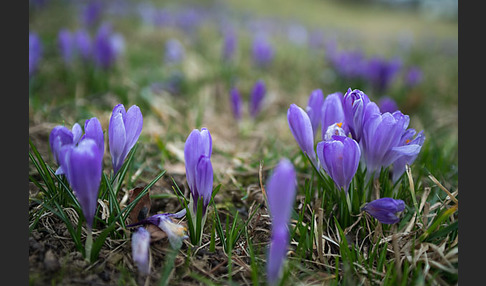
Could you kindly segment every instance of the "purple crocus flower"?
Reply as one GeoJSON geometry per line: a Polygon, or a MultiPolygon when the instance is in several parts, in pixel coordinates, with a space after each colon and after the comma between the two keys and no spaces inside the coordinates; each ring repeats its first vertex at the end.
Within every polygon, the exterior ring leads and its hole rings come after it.
{"type": "Polygon", "coordinates": [[[423,79],[423,74],[420,68],[414,66],[409,68],[408,68],[406,73],[405,76],[405,84],[409,87],[413,87],[421,83],[423,79]]]}
{"type": "Polygon", "coordinates": [[[182,240],[188,238],[186,234],[187,229],[183,226],[179,224],[173,222],[171,218],[182,218],[186,213],[186,209],[182,209],[182,210],[176,213],[169,213],[157,214],[135,223],[129,225],[126,227],[131,227],[135,226],[142,225],[152,224],[158,227],[167,234],[171,247],[175,249],[179,249],[182,245],[182,240]]]}
{"type": "Polygon", "coordinates": [[[67,29],[61,29],[58,34],[58,47],[63,60],[66,66],[67,66],[71,65],[75,57],[76,51],[76,47],[74,37],[72,33],[67,29]]]}
{"type": "Polygon", "coordinates": [[[414,162],[418,155],[423,145],[425,140],[425,136],[421,130],[415,137],[416,131],[411,128],[405,131],[400,141],[399,146],[392,149],[391,151],[399,154],[393,163],[392,176],[393,183],[397,181],[405,171],[405,165],[410,165],[414,162]]]}
{"type": "Polygon", "coordinates": [[[366,78],[370,81],[374,88],[376,92],[381,93],[387,90],[390,85],[393,81],[400,70],[402,65],[401,59],[396,58],[389,60],[381,57],[375,56],[368,60],[367,65],[367,71],[365,74],[366,78]]]}
{"type": "Polygon", "coordinates": [[[285,260],[288,246],[290,238],[288,226],[296,193],[296,173],[294,167],[288,159],[284,158],[278,163],[268,181],[266,189],[267,193],[269,209],[272,221],[271,238],[270,247],[268,252],[267,267],[267,280],[270,285],[276,285],[280,279],[282,266],[285,260]]]}
{"type": "Polygon", "coordinates": [[[291,104],[288,110],[287,115],[288,122],[291,132],[298,144],[301,149],[311,160],[316,167],[318,166],[316,156],[314,149],[314,137],[313,133],[312,124],[308,115],[304,110],[295,104],[291,104]]]}
{"type": "Polygon", "coordinates": [[[39,36],[34,32],[29,32],[29,77],[30,77],[37,71],[40,60],[41,59],[43,50],[41,41],[39,36]]]}
{"type": "Polygon", "coordinates": [[[102,1],[96,0],[91,0],[87,5],[83,7],[80,17],[83,24],[88,27],[92,27],[96,24],[98,23],[101,18],[103,9],[102,1]]]}
{"type": "Polygon", "coordinates": [[[251,92],[250,99],[249,109],[250,111],[250,116],[255,119],[260,112],[262,107],[263,100],[266,94],[266,86],[264,81],[260,79],[254,85],[251,92]]]}
{"type": "Polygon", "coordinates": [[[345,94],[343,98],[343,103],[344,119],[348,128],[351,133],[352,137],[359,143],[361,139],[361,134],[363,123],[364,113],[366,106],[370,103],[370,99],[368,97],[365,93],[361,91],[356,89],[352,91],[349,87],[348,90],[345,94]]]}
{"type": "Polygon", "coordinates": [[[368,180],[373,172],[380,171],[381,166],[385,168],[393,163],[397,158],[405,153],[416,152],[417,150],[416,146],[408,146],[404,148],[394,149],[399,146],[403,135],[409,123],[409,116],[403,114],[399,111],[392,113],[388,113],[381,114],[375,103],[371,102],[366,108],[365,115],[366,120],[363,125],[363,135],[360,144],[367,170],[368,180]]]}
{"type": "Polygon", "coordinates": [[[109,124],[109,145],[114,173],[115,175],[121,167],[126,157],[137,141],[140,135],[143,125],[143,118],[139,106],[133,105],[126,111],[123,104],[118,104],[113,109],[109,124]]]}
{"type": "Polygon", "coordinates": [[[358,168],[360,159],[361,153],[358,143],[354,139],[344,136],[339,136],[333,135],[332,140],[322,141],[317,144],[317,155],[321,164],[321,165],[326,172],[333,180],[338,188],[343,189],[347,194],[350,183],[358,168]]]}
{"type": "Polygon", "coordinates": [[[322,119],[323,111],[322,113],[323,107],[324,97],[322,91],[323,90],[317,89],[313,91],[312,91],[307,103],[306,111],[311,121],[314,136],[315,136],[322,119]]]}
{"type": "Polygon", "coordinates": [[[272,46],[265,36],[261,35],[256,35],[253,41],[252,48],[252,54],[253,62],[259,67],[267,67],[272,62],[274,55],[274,51],[272,46]]]}
{"type": "Polygon", "coordinates": [[[59,154],[59,159],[64,173],[80,204],[89,229],[91,230],[96,210],[99,189],[102,173],[102,163],[103,155],[100,151],[96,142],[90,138],[85,138],[76,145],[69,144],[62,147],[59,154]]]}
{"type": "Polygon", "coordinates": [[[84,127],[85,133],[81,139],[82,140],[86,138],[90,138],[94,140],[96,143],[98,147],[101,154],[104,155],[104,134],[102,129],[101,124],[97,118],[96,117],[92,117],[92,118],[85,121],[85,125],[84,127]]]}
{"type": "Polygon", "coordinates": [[[341,127],[343,127],[343,123],[334,123],[328,127],[326,131],[323,135],[322,137],[323,141],[326,141],[333,140],[333,138],[331,138],[335,135],[342,136],[347,136],[345,130],[341,127]]]}
{"type": "Polygon", "coordinates": [[[55,173],[55,174],[59,175],[64,174],[60,163],[60,151],[63,146],[68,145],[77,144],[81,137],[82,133],[81,126],[77,123],[75,123],[72,128],[72,130],[70,130],[64,126],[59,125],[59,126],[54,127],[50,134],[49,138],[49,142],[52,154],[55,160],[59,166],[55,173]]]}
{"type": "Polygon", "coordinates": [[[355,79],[360,77],[364,74],[366,66],[366,62],[363,55],[362,51],[358,50],[344,51],[337,51],[333,45],[329,51],[328,58],[331,64],[339,75],[345,78],[350,79],[355,79]]]}
{"type": "Polygon", "coordinates": [[[386,197],[384,198],[378,199],[370,202],[365,205],[362,209],[382,223],[385,224],[396,224],[400,220],[396,213],[402,212],[405,208],[405,204],[403,200],[398,200],[386,197]]]}
{"type": "Polygon", "coordinates": [[[185,54],[185,50],[184,47],[180,41],[174,38],[172,38],[167,41],[165,45],[165,50],[164,59],[165,63],[170,64],[177,64],[181,62],[184,58],[185,54]]]}
{"type": "Polygon", "coordinates": [[[212,139],[210,133],[206,128],[202,128],[201,131],[195,129],[191,132],[186,140],[184,148],[184,156],[187,182],[190,190],[194,213],[197,211],[197,204],[200,198],[203,200],[203,214],[205,214],[206,209],[209,204],[212,195],[213,175],[212,165],[210,159],[212,151],[212,139]]]}
{"type": "Polygon", "coordinates": [[[242,116],[242,100],[239,91],[236,87],[233,87],[230,91],[230,100],[231,106],[233,113],[234,117],[236,120],[240,120],[242,116]]]}
{"type": "Polygon", "coordinates": [[[140,272],[146,275],[150,273],[149,255],[150,241],[150,234],[144,227],[140,227],[132,234],[132,240],[131,244],[132,248],[132,257],[140,272]]]}
{"type": "Polygon", "coordinates": [[[343,105],[343,96],[341,92],[336,92],[326,96],[322,106],[322,114],[321,118],[322,122],[321,121],[322,126],[321,127],[322,133],[321,135],[323,140],[325,140],[324,137],[329,127],[334,124],[339,123],[342,125],[340,127],[344,129],[345,132],[347,128],[345,123],[344,125],[345,119],[343,105]]]}
{"type": "Polygon", "coordinates": [[[112,42],[111,38],[112,34],[112,30],[111,25],[105,23],[99,27],[94,39],[93,51],[93,55],[94,59],[96,65],[101,68],[106,70],[113,66],[117,58],[117,54],[112,42]]]}
{"type": "Polygon", "coordinates": [[[91,37],[88,31],[84,29],[79,29],[74,35],[76,47],[78,54],[83,61],[87,61],[91,59],[92,49],[92,42],[91,37]]]}
{"type": "Polygon", "coordinates": [[[379,106],[380,112],[383,113],[387,112],[392,113],[398,110],[398,108],[397,104],[392,98],[385,96],[380,99],[378,104],[379,106]]]}
{"type": "Polygon", "coordinates": [[[237,36],[235,31],[231,28],[228,28],[224,30],[224,38],[223,43],[222,56],[223,60],[227,62],[232,60],[234,56],[237,46],[237,36]]]}

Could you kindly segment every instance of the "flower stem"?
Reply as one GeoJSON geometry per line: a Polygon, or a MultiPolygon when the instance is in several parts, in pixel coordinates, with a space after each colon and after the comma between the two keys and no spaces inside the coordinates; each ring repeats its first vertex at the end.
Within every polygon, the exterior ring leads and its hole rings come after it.
{"type": "Polygon", "coordinates": [[[89,262],[91,262],[91,252],[93,240],[92,233],[92,229],[89,225],[87,228],[87,234],[85,246],[85,259],[89,262]]]}

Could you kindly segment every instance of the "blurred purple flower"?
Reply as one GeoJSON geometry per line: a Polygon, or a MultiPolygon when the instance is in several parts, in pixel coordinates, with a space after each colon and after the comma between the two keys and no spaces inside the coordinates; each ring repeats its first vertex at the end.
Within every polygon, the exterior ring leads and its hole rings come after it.
{"type": "Polygon", "coordinates": [[[59,157],[63,171],[80,204],[89,229],[91,230],[96,210],[99,189],[102,173],[102,163],[103,155],[100,151],[96,142],[90,138],[82,139],[77,145],[71,144],[65,145],[60,149],[59,157]]]}
{"type": "Polygon", "coordinates": [[[322,91],[323,90],[317,89],[313,91],[312,91],[307,103],[306,111],[311,121],[314,137],[316,136],[316,133],[321,122],[323,114],[323,107],[324,97],[322,91]]]}
{"type": "Polygon", "coordinates": [[[37,71],[40,60],[42,56],[43,50],[42,42],[41,41],[39,36],[34,32],[29,32],[29,77],[30,77],[37,71]]]}
{"type": "Polygon", "coordinates": [[[342,125],[340,126],[345,132],[348,128],[346,126],[343,105],[343,96],[341,92],[336,92],[326,96],[323,103],[321,121],[322,119],[321,133],[322,139],[325,140],[324,138],[327,131],[330,126],[339,122],[342,125]]]}
{"type": "Polygon", "coordinates": [[[359,50],[355,50],[347,51],[345,50],[341,51],[337,51],[333,45],[332,48],[328,49],[328,59],[331,64],[336,72],[341,76],[347,79],[354,79],[362,77],[365,71],[366,66],[366,62],[363,53],[359,50]]]}
{"type": "Polygon", "coordinates": [[[259,67],[266,67],[270,65],[274,57],[274,50],[271,44],[264,35],[258,35],[253,39],[252,50],[252,54],[253,62],[259,67]]]}
{"type": "Polygon", "coordinates": [[[234,57],[235,52],[237,47],[238,42],[237,44],[238,39],[235,30],[232,28],[226,28],[223,33],[224,37],[223,43],[222,56],[223,60],[227,62],[231,61],[234,57]]]}
{"type": "Polygon", "coordinates": [[[75,58],[76,52],[76,45],[75,41],[74,36],[68,29],[61,29],[58,34],[58,46],[60,53],[65,65],[68,66],[72,64],[75,58]]]}
{"type": "Polygon", "coordinates": [[[117,59],[118,54],[116,48],[113,44],[112,35],[113,35],[111,25],[106,23],[99,27],[94,39],[93,51],[93,55],[94,59],[96,65],[101,68],[106,70],[112,67],[117,59]]]}
{"type": "Polygon", "coordinates": [[[191,198],[193,203],[194,214],[197,210],[197,206],[199,199],[203,199],[203,214],[205,214],[211,198],[213,181],[213,171],[210,159],[212,151],[212,139],[210,133],[206,128],[202,128],[201,131],[194,129],[189,135],[186,140],[184,148],[184,156],[186,173],[186,177],[191,194],[191,198]]]}
{"type": "Polygon", "coordinates": [[[140,135],[143,125],[143,117],[139,107],[135,105],[133,105],[126,111],[123,104],[117,104],[114,108],[110,119],[108,133],[109,137],[109,145],[114,173],[115,174],[119,171],[126,157],[137,141],[140,135]]]}
{"type": "Polygon", "coordinates": [[[267,193],[269,209],[272,221],[271,238],[270,247],[268,252],[267,269],[267,280],[270,285],[276,285],[280,279],[282,266],[285,260],[290,237],[288,226],[296,194],[296,173],[294,167],[288,159],[284,158],[278,163],[268,181],[266,189],[267,193]]]}
{"type": "Polygon", "coordinates": [[[321,165],[326,172],[333,180],[338,188],[343,189],[347,194],[350,183],[358,168],[360,159],[361,153],[358,143],[354,139],[344,136],[339,136],[333,135],[332,140],[322,141],[317,144],[317,155],[321,165]]]}
{"type": "Polygon", "coordinates": [[[389,60],[378,56],[375,56],[367,61],[367,66],[365,76],[371,83],[377,93],[382,93],[386,91],[389,87],[398,74],[402,66],[402,61],[398,58],[394,58],[389,60]]]}
{"type": "Polygon", "coordinates": [[[400,220],[396,213],[402,212],[405,208],[405,204],[403,200],[397,200],[390,198],[386,197],[384,198],[378,199],[370,202],[365,205],[362,209],[382,223],[385,224],[396,224],[400,220]]]}
{"type": "Polygon", "coordinates": [[[293,23],[287,27],[287,37],[290,42],[298,46],[303,46],[307,44],[308,40],[308,33],[306,27],[301,24],[293,23]]]}
{"type": "Polygon", "coordinates": [[[91,0],[82,8],[80,16],[81,20],[81,21],[84,25],[88,27],[92,27],[96,25],[100,20],[102,16],[103,6],[103,2],[98,0],[91,0]]]}
{"type": "Polygon", "coordinates": [[[233,112],[233,115],[236,120],[240,120],[242,116],[242,100],[239,92],[237,88],[235,87],[233,87],[230,91],[230,98],[231,108],[233,112]]]}
{"type": "Polygon", "coordinates": [[[357,89],[353,90],[349,89],[345,94],[343,98],[343,105],[344,119],[346,124],[350,131],[353,138],[359,143],[361,139],[362,128],[365,108],[371,102],[367,95],[363,92],[357,89]]]}
{"type": "Polygon", "coordinates": [[[398,110],[398,108],[397,104],[392,98],[385,96],[380,99],[378,104],[379,106],[380,112],[383,113],[387,112],[392,113],[398,110]]]}
{"type": "Polygon", "coordinates": [[[92,49],[92,42],[91,37],[87,30],[83,29],[79,29],[74,35],[76,48],[78,53],[78,54],[83,61],[87,61],[91,59],[92,49]]]}
{"type": "Polygon", "coordinates": [[[137,222],[129,225],[126,227],[131,227],[139,225],[143,225],[152,224],[158,227],[167,234],[170,244],[173,249],[179,249],[182,245],[182,240],[188,238],[186,234],[186,228],[182,225],[173,222],[171,218],[182,218],[186,213],[186,209],[182,209],[182,210],[176,213],[169,213],[157,214],[137,222]]]}
{"type": "Polygon", "coordinates": [[[421,83],[423,79],[423,74],[420,68],[414,66],[407,69],[407,71],[405,75],[405,84],[409,87],[413,87],[421,83]]]}
{"type": "Polygon", "coordinates": [[[184,47],[180,41],[174,38],[171,38],[166,42],[165,47],[164,61],[168,64],[178,64],[184,59],[185,55],[185,51],[184,47]]]}
{"type": "Polygon", "coordinates": [[[265,95],[266,95],[266,86],[264,81],[260,79],[260,80],[256,81],[252,89],[250,97],[250,103],[249,107],[250,115],[251,117],[256,118],[259,113],[260,113],[265,95]]]}
{"type": "Polygon", "coordinates": [[[405,165],[410,165],[414,162],[418,155],[423,145],[425,140],[425,136],[421,130],[417,135],[413,138],[417,132],[411,128],[405,131],[400,141],[399,146],[392,149],[393,152],[399,152],[399,156],[397,157],[393,163],[392,176],[393,183],[397,181],[405,171],[405,165]]]}
{"type": "Polygon", "coordinates": [[[140,227],[133,233],[131,245],[132,249],[132,257],[140,272],[146,275],[150,273],[149,255],[150,241],[150,234],[144,227],[140,227]]]}
{"type": "Polygon", "coordinates": [[[293,136],[297,142],[302,151],[310,158],[315,167],[318,167],[316,155],[314,149],[314,138],[312,126],[310,119],[307,113],[301,108],[295,104],[291,104],[287,112],[287,116],[289,127],[293,136]]]}

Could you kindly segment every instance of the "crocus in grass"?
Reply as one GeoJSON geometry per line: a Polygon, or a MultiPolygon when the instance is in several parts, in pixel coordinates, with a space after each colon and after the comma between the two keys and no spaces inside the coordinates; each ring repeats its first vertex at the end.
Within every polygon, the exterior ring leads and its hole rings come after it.
{"type": "Polygon", "coordinates": [[[222,52],[222,56],[223,60],[227,62],[232,60],[234,56],[237,46],[237,36],[235,31],[231,28],[227,28],[225,29],[224,30],[224,36],[222,52]]]}
{"type": "Polygon", "coordinates": [[[358,168],[360,159],[361,153],[358,143],[352,138],[344,136],[339,136],[333,135],[332,140],[322,141],[317,144],[317,155],[321,165],[325,171],[333,180],[338,188],[343,189],[347,193],[350,183],[358,168]]]}
{"type": "Polygon", "coordinates": [[[75,58],[76,52],[76,48],[75,39],[72,33],[67,29],[61,29],[58,34],[58,47],[62,58],[66,66],[67,65],[71,65],[75,58]]]}
{"type": "Polygon", "coordinates": [[[361,139],[362,128],[363,124],[364,112],[366,107],[370,102],[370,100],[366,94],[360,90],[351,90],[350,87],[343,97],[343,103],[344,119],[349,130],[353,138],[359,143],[361,139]]]}
{"type": "Polygon", "coordinates": [[[271,64],[272,61],[274,57],[274,52],[273,48],[271,44],[267,39],[266,36],[260,35],[256,35],[253,41],[252,48],[252,54],[253,62],[259,67],[265,67],[271,64]]]}
{"type": "Polygon", "coordinates": [[[81,20],[84,25],[88,27],[91,27],[98,23],[102,16],[103,6],[103,5],[102,1],[98,0],[90,0],[82,9],[80,14],[81,20]]]}
{"type": "Polygon", "coordinates": [[[102,129],[101,124],[97,118],[93,117],[85,121],[85,123],[84,127],[85,133],[82,137],[81,140],[86,139],[84,138],[89,138],[93,139],[96,143],[102,155],[104,154],[104,134],[102,129]]]}
{"type": "Polygon", "coordinates": [[[343,106],[343,96],[341,92],[336,92],[326,96],[323,103],[322,107],[321,126],[322,133],[321,134],[323,140],[325,140],[324,137],[327,131],[330,126],[337,123],[341,124],[340,128],[341,127],[345,132],[347,129],[345,122],[344,124],[345,120],[343,106]]]}
{"type": "Polygon", "coordinates": [[[114,64],[117,58],[117,53],[114,46],[111,38],[112,36],[112,29],[110,24],[104,22],[98,29],[94,39],[93,50],[92,50],[95,63],[97,66],[105,70],[111,68],[114,64]]]}
{"type": "Polygon", "coordinates": [[[41,59],[43,50],[41,41],[39,36],[34,32],[29,32],[29,77],[30,77],[37,71],[40,60],[41,59]]]}
{"type": "Polygon", "coordinates": [[[233,112],[233,115],[236,120],[240,120],[242,116],[242,100],[239,91],[236,87],[233,87],[230,91],[230,100],[231,108],[233,112]]]}
{"type": "Polygon", "coordinates": [[[92,42],[91,37],[88,31],[84,29],[78,29],[74,35],[75,41],[76,46],[78,55],[83,61],[87,61],[91,59],[92,51],[92,42]]]}
{"type": "Polygon", "coordinates": [[[213,175],[213,169],[210,159],[212,151],[212,139],[208,129],[202,127],[201,131],[194,129],[189,135],[186,140],[184,148],[184,156],[186,173],[186,177],[191,194],[192,211],[196,213],[198,200],[202,198],[203,204],[203,215],[205,215],[207,206],[208,206],[212,195],[213,175]]]}
{"type": "Polygon", "coordinates": [[[52,153],[55,161],[59,164],[59,154],[62,147],[66,145],[73,144],[77,144],[82,135],[82,131],[81,126],[77,123],[75,123],[70,131],[67,127],[60,125],[53,128],[49,136],[49,142],[52,153]]]}
{"type": "Polygon", "coordinates": [[[398,108],[397,104],[392,98],[385,96],[381,98],[378,103],[381,114],[387,112],[392,113],[398,110],[398,108]]]}
{"type": "Polygon", "coordinates": [[[311,121],[314,136],[316,136],[316,133],[321,122],[324,97],[322,91],[323,90],[317,89],[313,91],[312,91],[307,103],[306,111],[311,121]]]}
{"type": "Polygon", "coordinates": [[[80,204],[89,229],[91,230],[96,210],[98,195],[102,172],[102,162],[103,156],[97,143],[92,138],[85,138],[76,145],[69,144],[62,147],[59,154],[59,160],[64,171],[66,177],[80,204]]]}
{"type": "Polygon", "coordinates": [[[310,119],[307,113],[301,108],[295,104],[291,104],[288,110],[287,115],[288,122],[291,132],[298,144],[301,149],[311,160],[316,167],[318,166],[316,156],[314,149],[314,138],[312,124],[310,119]]]}
{"type": "Polygon", "coordinates": [[[368,60],[367,63],[366,73],[364,73],[365,77],[369,80],[375,89],[376,92],[381,93],[387,90],[400,71],[402,64],[401,60],[399,58],[387,59],[381,57],[375,56],[368,60]]]}
{"type": "Polygon", "coordinates": [[[140,227],[132,234],[132,240],[131,244],[132,248],[132,257],[140,272],[144,274],[149,274],[150,272],[149,256],[150,240],[150,234],[144,227],[140,227]]]}
{"type": "Polygon", "coordinates": [[[185,55],[185,51],[184,47],[180,41],[174,38],[171,38],[166,42],[165,47],[164,61],[168,64],[177,64],[181,62],[184,59],[185,55]]]}
{"type": "Polygon", "coordinates": [[[284,158],[278,163],[268,181],[266,188],[269,208],[272,221],[270,247],[268,252],[267,267],[267,280],[270,285],[276,285],[280,279],[282,266],[286,258],[287,249],[289,244],[290,236],[288,226],[296,193],[296,173],[294,168],[290,161],[284,158]]]}
{"type": "Polygon", "coordinates": [[[133,105],[126,111],[123,104],[117,104],[114,108],[110,119],[108,132],[109,140],[109,146],[112,159],[114,174],[118,172],[128,154],[135,144],[140,136],[143,125],[143,118],[139,106],[133,105]]]}
{"type": "Polygon", "coordinates": [[[397,181],[405,171],[406,165],[410,165],[414,162],[418,155],[423,145],[425,140],[425,136],[422,130],[417,135],[415,129],[410,128],[405,131],[401,139],[398,147],[394,147],[391,152],[397,153],[398,156],[393,163],[392,174],[392,178],[393,182],[397,181]]]}
{"type": "Polygon", "coordinates": [[[186,234],[186,228],[182,225],[175,223],[171,218],[182,218],[186,213],[186,209],[182,209],[182,210],[176,213],[169,213],[157,214],[135,223],[129,225],[126,227],[131,227],[135,226],[142,225],[152,224],[158,227],[167,234],[171,247],[175,249],[179,249],[182,245],[182,240],[188,238],[186,234]]]}
{"type": "Polygon", "coordinates": [[[405,208],[405,204],[403,200],[395,199],[386,197],[384,198],[378,199],[370,202],[365,205],[362,209],[382,223],[385,224],[394,224],[400,221],[400,219],[397,215],[397,213],[402,212],[405,208]]]}
{"type": "Polygon", "coordinates": [[[264,81],[260,79],[260,80],[256,81],[256,82],[253,87],[250,96],[249,109],[250,115],[251,117],[256,118],[257,116],[260,112],[262,108],[263,102],[263,100],[266,94],[266,86],[264,81]]]}

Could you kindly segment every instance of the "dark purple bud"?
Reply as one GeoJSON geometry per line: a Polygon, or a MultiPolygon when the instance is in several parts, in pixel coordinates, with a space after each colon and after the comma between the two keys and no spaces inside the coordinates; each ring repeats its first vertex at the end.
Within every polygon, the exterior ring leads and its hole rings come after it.
{"type": "Polygon", "coordinates": [[[95,36],[93,48],[93,55],[95,62],[97,66],[103,69],[107,69],[111,68],[114,64],[117,58],[117,53],[114,46],[111,38],[112,36],[112,30],[111,25],[105,23],[100,26],[95,36]]]}
{"type": "Polygon", "coordinates": [[[242,116],[242,100],[239,92],[237,88],[235,87],[233,87],[230,92],[230,98],[231,108],[233,112],[233,115],[236,120],[240,120],[242,116]]]}
{"type": "Polygon", "coordinates": [[[260,113],[265,95],[266,95],[266,86],[263,80],[260,79],[255,83],[251,92],[250,99],[250,116],[254,118],[256,118],[259,113],[260,113]]]}
{"type": "Polygon", "coordinates": [[[379,199],[375,200],[366,204],[362,209],[382,223],[385,224],[394,224],[400,221],[399,216],[398,218],[397,213],[404,211],[405,207],[405,204],[403,200],[397,200],[390,198],[386,197],[379,199]]]}

